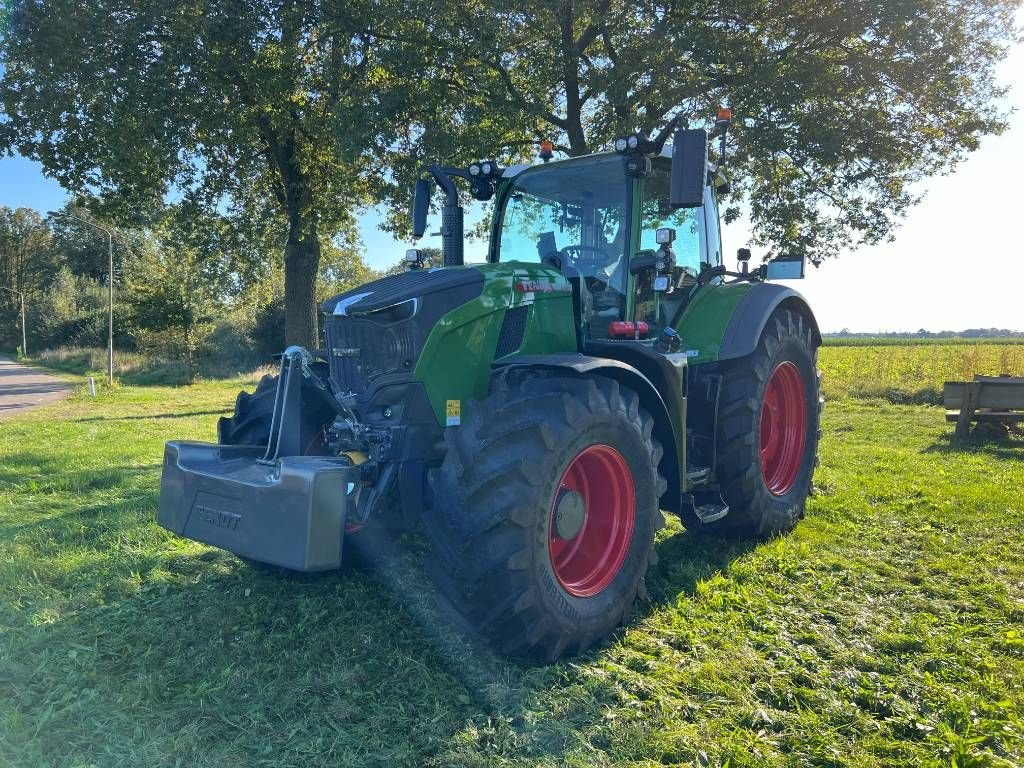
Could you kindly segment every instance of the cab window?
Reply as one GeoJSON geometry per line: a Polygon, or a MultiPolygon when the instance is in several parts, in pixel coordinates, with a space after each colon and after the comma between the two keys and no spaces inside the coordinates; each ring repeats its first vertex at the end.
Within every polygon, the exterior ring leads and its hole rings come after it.
{"type": "Polygon", "coordinates": [[[669,278],[667,290],[655,291],[653,283],[655,275],[649,270],[637,274],[634,298],[634,318],[650,323],[655,331],[673,323],[689,292],[695,284],[703,262],[708,261],[710,245],[706,235],[706,220],[707,198],[703,207],[692,209],[673,209],[670,204],[670,164],[656,161],[651,171],[642,181],[641,208],[641,226],[638,255],[645,251],[654,252],[660,248],[656,241],[656,231],[661,228],[673,228],[676,234],[672,247],[677,263],[669,278]]]}
{"type": "Polygon", "coordinates": [[[676,239],[673,245],[678,267],[691,269],[695,274],[699,271],[702,254],[702,236],[700,223],[704,209],[672,209],[669,203],[670,177],[670,168],[659,164],[654,167],[649,175],[643,180],[642,219],[639,250],[657,250],[659,247],[655,239],[657,229],[669,227],[676,230],[676,239]]]}
{"type": "Polygon", "coordinates": [[[600,336],[610,321],[624,319],[628,280],[627,255],[630,245],[630,224],[626,214],[632,180],[626,176],[623,158],[617,155],[589,159],[583,162],[534,168],[524,172],[514,180],[502,213],[497,259],[503,262],[515,261],[538,262],[550,257],[558,263],[583,296],[582,319],[595,336],[600,336]]]}
{"type": "Polygon", "coordinates": [[[705,188],[703,214],[706,220],[707,244],[707,260],[713,267],[722,264],[722,254],[720,228],[720,223],[715,195],[710,186],[705,188]]]}

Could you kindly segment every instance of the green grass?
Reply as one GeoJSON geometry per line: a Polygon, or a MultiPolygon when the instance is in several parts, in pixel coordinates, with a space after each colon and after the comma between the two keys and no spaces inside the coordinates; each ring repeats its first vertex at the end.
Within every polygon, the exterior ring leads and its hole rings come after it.
{"type": "Polygon", "coordinates": [[[122,387],[0,421],[0,765],[34,766],[660,766],[1014,766],[1024,763],[1024,439],[952,447],[941,409],[852,400],[828,404],[815,497],[793,535],[754,546],[698,540],[671,524],[660,539],[651,599],[610,643],[579,659],[544,668],[509,663],[463,640],[435,608],[419,564],[421,543],[414,539],[377,569],[304,582],[254,573],[230,555],[173,537],[154,524],[162,444],[168,438],[208,439],[243,380],[182,387],[122,387]]]}

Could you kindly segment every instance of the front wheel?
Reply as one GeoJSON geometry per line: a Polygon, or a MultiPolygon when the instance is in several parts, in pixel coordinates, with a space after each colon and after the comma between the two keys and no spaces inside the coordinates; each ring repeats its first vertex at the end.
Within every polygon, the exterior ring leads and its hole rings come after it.
{"type": "Polygon", "coordinates": [[[706,527],[717,533],[742,538],[771,536],[791,530],[804,513],[817,458],[821,401],[816,360],[817,352],[810,327],[801,314],[781,307],[770,317],[753,355],[725,364],[719,418],[717,476],[730,509],[727,517],[706,527]]]}
{"type": "Polygon", "coordinates": [[[604,378],[533,375],[517,383],[499,379],[487,400],[467,406],[461,426],[446,431],[447,453],[443,465],[430,475],[435,498],[424,523],[432,546],[427,565],[444,595],[470,625],[509,654],[551,661],[566,653],[580,653],[620,624],[643,589],[645,573],[654,558],[653,538],[662,521],[658,500],[666,487],[656,468],[663,452],[652,436],[653,423],[634,392],[604,378]]]}

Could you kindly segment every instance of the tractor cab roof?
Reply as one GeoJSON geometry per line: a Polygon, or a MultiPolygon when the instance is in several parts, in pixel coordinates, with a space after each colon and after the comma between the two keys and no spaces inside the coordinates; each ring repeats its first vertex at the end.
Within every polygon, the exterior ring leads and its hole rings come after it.
{"type": "MultiPolygon", "coordinates": [[[[505,168],[501,175],[502,179],[509,179],[517,177],[523,172],[535,169],[550,168],[554,166],[573,165],[585,163],[597,159],[611,156],[620,157],[625,155],[612,151],[603,151],[577,156],[554,160],[544,163],[526,163],[513,165],[505,168]]],[[[662,149],[659,155],[655,156],[671,159],[672,153],[672,145],[670,141],[662,149]]]]}

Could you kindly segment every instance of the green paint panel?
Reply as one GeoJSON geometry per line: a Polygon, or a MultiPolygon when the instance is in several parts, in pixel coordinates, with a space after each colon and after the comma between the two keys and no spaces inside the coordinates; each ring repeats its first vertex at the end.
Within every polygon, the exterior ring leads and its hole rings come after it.
{"type": "Polygon", "coordinates": [[[738,304],[752,287],[751,282],[726,285],[707,285],[701,288],[687,308],[676,327],[682,339],[683,349],[687,351],[696,350],[697,354],[688,360],[690,365],[717,361],[724,334],[738,304]]]}
{"type": "Polygon", "coordinates": [[[567,279],[552,268],[532,263],[508,262],[471,266],[484,274],[485,284],[480,296],[450,311],[442,317],[429,335],[413,375],[422,382],[440,424],[446,424],[446,403],[450,400],[480,399],[486,395],[491,375],[491,366],[505,313],[510,307],[531,305],[523,344],[518,354],[538,354],[577,350],[571,290],[567,279]]]}

